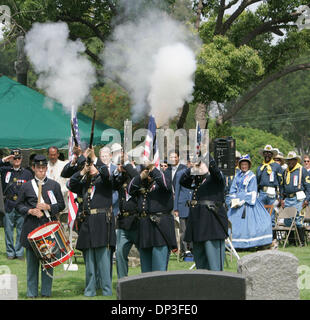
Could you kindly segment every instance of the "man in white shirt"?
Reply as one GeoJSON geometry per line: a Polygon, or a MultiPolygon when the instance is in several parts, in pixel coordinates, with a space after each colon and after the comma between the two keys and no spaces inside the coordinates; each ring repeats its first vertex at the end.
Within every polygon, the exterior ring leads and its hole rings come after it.
{"type": "Polygon", "coordinates": [[[63,161],[59,159],[59,151],[57,147],[53,146],[48,148],[48,159],[49,159],[47,167],[47,174],[46,172],[47,177],[59,183],[61,187],[61,191],[66,205],[64,212],[67,212],[68,204],[68,190],[66,186],[66,183],[68,179],[61,177],[61,173],[64,167],[68,162],[69,161],[63,161]]]}

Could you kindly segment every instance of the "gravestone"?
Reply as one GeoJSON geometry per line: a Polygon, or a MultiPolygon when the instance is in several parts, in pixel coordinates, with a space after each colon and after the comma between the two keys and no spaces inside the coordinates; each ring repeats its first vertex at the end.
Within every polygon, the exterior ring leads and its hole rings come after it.
{"type": "Polygon", "coordinates": [[[5,273],[7,274],[1,274],[0,277],[0,300],[17,300],[18,298],[17,280],[17,276],[13,274],[5,273]]]}
{"type": "Polygon", "coordinates": [[[298,277],[298,259],[293,254],[274,250],[266,250],[243,256],[238,262],[238,273],[242,275],[246,278],[246,294],[247,300],[299,300],[298,277]]]}
{"type": "Polygon", "coordinates": [[[136,245],[133,245],[130,250],[128,257],[128,266],[131,267],[136,267],[140,266],[140,256],[139,252],[135,246],[136,245]]]}
{"type": "Polygon", "coordinates": [[[245,278],[241,275],[234,273],[216,271],[202,270],[179,270],[177,271],[160,271],[144,273],[136,276],[125,277],[119,280],[117,284],[117,298],[120,300],[245,300],[245,278]]]}

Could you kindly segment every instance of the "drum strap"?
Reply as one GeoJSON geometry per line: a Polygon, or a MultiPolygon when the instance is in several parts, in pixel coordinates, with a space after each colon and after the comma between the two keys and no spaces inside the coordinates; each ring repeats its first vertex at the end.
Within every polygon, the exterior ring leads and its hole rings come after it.
{"type": "MultiPolygon", "coordinates": [[[[36,179],[32,179],[31,181],[32,185],[37,197],[38,197],[38,192],[39,192],[37,184],[35,180],[36,179]]],[[[46,210],[44,210],[44,212],[47,218],[50,219],[50,215],[48,211],[46,210]]],[[[41,203],[45,203],[42,195],[41,198],[41,203]]]]}

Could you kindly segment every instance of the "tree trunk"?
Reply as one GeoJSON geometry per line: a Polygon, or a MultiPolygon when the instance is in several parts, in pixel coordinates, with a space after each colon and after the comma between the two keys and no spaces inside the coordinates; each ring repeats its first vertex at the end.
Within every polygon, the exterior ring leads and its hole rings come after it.
{"type": "Polygon", "coordinates": [[[201,128],[206,128],[207,120],[206,121],[207,108],[205,104],[199,103],[196,109],[195,116],[196,122],[197,120],[201,128]]]}
{"type": "Polygon", "coordinates": [[[199,31],[200,23],[201,19],[201,15],[203,6],[202,0],[199,0],[198,8],[197,9],[196,24],[196,30],[199,31]]]}
{"type": "Polygon", "coordinates": [[[16,42],[17,46],[17,61],[15,61],[15,69],[17,77],[17,81],[26,86],[27,86],[27,74],[29,66],[26,55],[24,49],[24,36],[22,35],[18,37],[17,38],[16,42]]]}

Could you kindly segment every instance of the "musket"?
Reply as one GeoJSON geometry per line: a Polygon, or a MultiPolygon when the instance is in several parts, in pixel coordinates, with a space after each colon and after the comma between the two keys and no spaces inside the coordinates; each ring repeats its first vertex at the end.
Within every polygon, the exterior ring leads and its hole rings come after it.
{"type": "MultiPolygon", "coordinates": [[[[89,149],[92,149],[93,144],[94,130],[96,114],[96,106],[94,106],[93,116],[92,121],[91,132],[89,145],[89,149]]],[[[87,163],[90,164],[92,161],[90,157],[88,155],[87,159],[87,163]]]]}
{"type": "Polygon", "coordinates": [[[75,146],[78,147],[79,145],[76,135],[76,133],[74,127],[73,121],[71,119],[71,126],[72,134],[75,146]]]}
{"type": "Polygon", "coordinates": [[[91,132],[90,139],[89,148],[91,149],[93,144],[94,130],[95,123],[96,113],[96,105],[94,108],[92,122],[91,132]]]}

